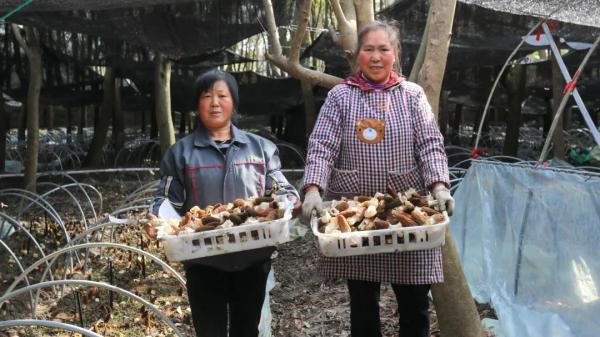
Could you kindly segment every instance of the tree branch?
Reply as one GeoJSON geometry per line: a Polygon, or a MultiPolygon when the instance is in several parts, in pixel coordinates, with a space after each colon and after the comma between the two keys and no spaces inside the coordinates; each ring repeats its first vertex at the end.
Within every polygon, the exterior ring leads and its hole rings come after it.
{"type": "MultiPolygon", "coordinates": [[[[298,27],[298,31],[294,38],[293,46],[298,46],[293,49],[298,56],[291,55],[294,57],[288,59],[283,55],[277,31],[271,0],[263,0],[266,14],[267,26],[270,49],[270,53],[266,53],[266,57],[273,65],[286,72],[296,79],[327,88],[331,88],[340,83],[341,79],[337,77],[303,67],[299,62],[299,48],[305,34],[308,17],[305,18],[306,23],[299,22],[298,27]]],[[[303,10],[309,9],[305,12],[310,14],[310,0],[306,0],[303,6],[303,10]]],[[[303,12],[298,18],[306,16],[303,12]]]]}
{"type": "Polygon", "coordinates": [[[356,32],[360,31],[365,25],[374,21],[374,13],[373,4],[372,0],[353,0],[354,5],[357,19],[356,32]]]}
{"type": "Polygon", "coordinates": [[[341,6],[339,0],[330,0],[330,3],[332,7],[335,16],[338,22],[338,26],[346,25],[350,25],[346,18],[341,6]]]}
{"type": "Polygon", "coordinates": [[[279,41],[279,37],[276,24],[275,22],[275,18],[272,5],[271,0],[263,0],[263,5],[265,9],[265,14],[267,22],[267,30],[269,38],[269,52],[274,55],[282,56],[282,49],[279,41]]]}
{"type": "MultiPolygon", "coordinates": [[[[338,28],[340,32],[340,36],[334,40],[338,46],[342,49],[351,68],[354,69],[354,56],[357,45],[357,38],[356,21],[346,19],[349,17],[354,17],[353,13],[345,13],[339,1],[340,0],[330,0],[334,14],[338,23],[338,28]]],[[[356,12],[353,4],[349,3],[345,10],[356,12]]]]}
{"type": "Polygon", "coordinates": [[[305,81],[313,85],[316,85],[327,88],[332,88],[337,84],[341,83],[342,79],[328,74],[306,68],[296,62],[292,62],[283,56],[279,56],[268,54],[267,59],[276,66],[289,74],[293,77],[300,80],[305,81]]]}
{"type": "Polygon", "coordinates": [[[17,24],[11,23],[11,27],[15,37],[20,46],[25,52],[25,53],[29,55],[30,51],[27,43],[23,37],[17,24]]]}
{"type": "Polygon", "coordinates": [[[297,21],[297,29],[295,33],[291,43],[291,47],[289,59],[293,62],[299,62],[300,50],[303,41],[305,36],[311,10],[312,0],[304,0],[298,14],[297,21]]]}

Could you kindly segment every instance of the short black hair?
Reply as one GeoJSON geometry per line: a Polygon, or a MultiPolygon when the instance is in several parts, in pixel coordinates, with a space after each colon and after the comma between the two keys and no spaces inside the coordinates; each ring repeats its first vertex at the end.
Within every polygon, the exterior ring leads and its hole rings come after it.
{"type": "Polygon", "coordinates": [[[213,69],[202,74],[196,79],[194,88],[193,97],[194,100],[193,105],[193,109],[197,110],[199,101],[201,94],[209,90],[213,87],[216,82],[220,81],[224,81],[228,87],[231,94],[233,100],[234,116],[237,112],[239,100],[238,85],[236,80],[231,74],[217,69],[213,69]]]}

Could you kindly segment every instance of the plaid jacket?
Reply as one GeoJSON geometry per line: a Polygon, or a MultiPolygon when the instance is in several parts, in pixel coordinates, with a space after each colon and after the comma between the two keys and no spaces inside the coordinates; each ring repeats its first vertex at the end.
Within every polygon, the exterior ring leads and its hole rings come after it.
{"type": "MultiPolygon", "coordinates": [[[[408,81],[402,81],[396,85],[382,90],[369,91],[351,82],[338,85],[331,90],[320,112],[313,132],[309,140],[304,186],[312,184],[319,186],[323,192],[325,199],[336,199],[342,196],[372,195],[376,192],[385,192],[389,186],[400,192],[412,188],[423,191],[435,182],[449,183],[447,158],[444,149],[443,140],[422,88],[408,81]],[[377,144],[368,144],[359,140],[356,134],[356,122],[365,119],[376,119],[385,121],[384,138],[377,144]]],[[[332,258],[320,257],[319,269],[324,277],[386,282],[398,284],[427,284],[443,282],[441,248],[429,250],[332,258]]]]}

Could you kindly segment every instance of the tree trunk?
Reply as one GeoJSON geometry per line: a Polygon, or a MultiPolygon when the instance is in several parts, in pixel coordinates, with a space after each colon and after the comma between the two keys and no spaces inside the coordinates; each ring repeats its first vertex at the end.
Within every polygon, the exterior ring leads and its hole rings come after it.
{"type": "MultiPolygon", "coordinates": [[[[423,64],[424,59],[429,38],[429,33],[430,27],[433,17],[431,14],[432,6],[430,5],[427,19],[426,23],[419,48],[417,54],[413,63],[409,77],[409,81],[416,82],[418,79],[419,74],[423,64]]],[[[401,63],[399,59],[399,65],[401,63]]]]}
{"type": "Polygon", "coordinates": [[[103,99],[100,110],[97,114],[97,120],[94,129],[94,135],[87,154],[85,162],[85,166],[100,166],[102,163],[103,154],[102,150],[106,140],[106,136],[110,122],[113,109],[115,90],[115,81],[114,72],[112,67],[107,67],[104,77],[103,86],[103,99]]]}
{"type": "Polygon", "coordinates": [[[505,84],[508,92],[509,108],[508,116],[506,120],[507,124],[505,142],[504,140],[503,154],[510,156],[517,156],[518,152],[518,146],[519,132],[521,121],[521,105],[523,98],[525,87],[525,72],[526,70],[524,66],[520,65],[516,65],[511,68],[506,77],[505,84]]]}
{"type": "Polygon", "coordinates": [[[161,150],[161,155],[165,153],[171,145],[175,143],[174,129],[171,114],[170,87],[171,62],[162,55],[163,54],[158,53],[155,62],[155,99],[156,121],[159,133],[159,137],[161,150]]]}
{"type": "Polygon", "coordinates": [[[440,93],[445,70],[452,29],[454,14],[456,6],[456,0],[431,0],[430,14],[428,20],[431,20],[423,65],[420,71],[418,82],[423,88],[436,118],[437,119],[439,104],[440,93]]]}
{"type": "Polygon", "coordinates": [[[142,134],[146,135],[146,118],[147,110],[143,105],[146,105],[144,104],[143,103],[141,110],[140,114],[141,116],[141,130],[142,134]]]}
{"type": "Polygon", "coordinates": [[[187,123],[186,113],[182,111],[179,115],[180,115],[179,126],[179,135],[182,136],[186,134],[186,121],[187,123]]]}
{"type": "Polygon", "coordinates": [[[312,132],[316,119],[317,115],[315,107],[315,101],[313,91],[313,87],[311,84],[301,80],[301,84],[304,101],[305,121],[305,143],[312,132]]]}
{"type": "Polygon", "coordinates": [[[113,116],[112,130],[112,134],[115,151],[115,155],[123,148],[125,140],[124,129],[124,115],[121,109],[121,87],[122,79],[118,77],[115,81],[115,88],[113,116]]]}
{"type": "MultiPolygon", "coordinates": [[[[564,88],[565,82],[558,64],[555,57],[561,57],[559,56],[552,55],[552,81],[553,87],[552,110],[552,117],[550,120],[550,124],[557,110],[563,95],[562,93],[564,88]]],[[[554,145],[553,152],[553,157],[559,159],[565,159],[565,143],[563,131],[564,129],[563,121],[564,115],[563,118],[559,119],[554,132],[552,139],[554,145]]],[[[560,51],[560,40],[555,39],[558,48],[560,51]]]]}
{"type": "Polygon", "coordinates": [[[153,139],[157,139],[158,137],[157,119],[155,105],[156,107],[156,101],[153,96],[153,100],[152,98],[149,103],[150,107],[149,113],[150,115],[150,138],[153,139]]]}
{"type": "Polygon", "coordinates": [[[27,149],[25,167],[25,174],[24,181],[25,189],[34,192],[36,191],[38,162],[39,136],[39,102],[42,80],[42,68],[41,51],[38,39],[32,27],[26,27],[27,40],[29,44],[29,51],[28,55],[29,63],[29,82],[27,100],[27,149]]]}
{"type": "Polygon", "coordinates": [[[443,262],[444,282],[440,284],[434,284],[431,289],[438,320],[442,337],[483,337],[484,335],[477,309],[464,275],[456,248],[449,229],[446,232],[445,244],[442,248],[443,262]]]}
{"type": "Polygon", "coordinates": [[[66,109],[67,125],[66,129],[67,137],[67,143],[70,144],[72,140],[72,119],[71,108],[69,107],[67,108],[66,109]]]}
{"type": "Polygon", "coordinates": [[[456,103],[454,112],[452,125],[453,139],[454,140],[458,143],[460,138],[459,136],[460,126],[462,122],[462,111],[463,105],[459,103],[456,103]]]}
{"type": "Polygon", "coordinates": [[[55,113],[54,106],[50,105],[46,108],[45,112],[46,111],[46,127],[49,131],[50,130],[54,129],[55,113]]]}
{"type": "MultiPolygon", "coordinates": [[[[572,128],[572,120],[573,108],[572,106],[568,106],[564,108],[563,115],[563,119],[562,121],[564,130],[568,130],[572,128]]],[[[598,125],[598,123],[594,117],[594,113],[593,112],[590,114],[594,121],[595,125],[598,125]]],[[[559,106],[555,107],[558,108],[558,107],[559,106]]]]}
{"type": "Polygon", "coordinates": [[[84,139],[83,134],[84,136],[84,129],[87,125],[87,116],[88,106],[81,106],[80,109],[80,118],[79,122],[78,135],[77,134],[80,143],[83,143],[84,139]]]}
{"type": "Polygon", "coordinates": [[[26,136],[27,120],[27,104],[26,99],[23,99],[20,111],[19,120],[20,121],[18,131],[18,140],[20,143],[25,141],[26,139],[25,134],[26,136]]]}
{"type": "MultiPolygon", "coordinates": [[[[444,273],[444,283],[432,285],[432,293],[440,327],[442,337],[480,337],[484,335],[477,310],[461,267],[460,260],[456,251],[453,240],[448,229],[446,236],[446,243],[442,249],[444,273]]],[[[456,0],[445,1],[441,0],[431,0],[429,21],[431,20],[423,65],[420,71],[418,83],[423,87],[436,119],[438,118],[440,93],[445,70],[456,4],[456,0]]]]}
{"type": "Polygon", "coordinates": [[[26,53],[29,61],[29,80],[26,105],[27,109],[26,117],[27,135],[27,147],[25,163],[24,188],[32,192],[36,192],[38,161],[39,135],[39,102],[42,80],[42,70],[41,49],[38,37],[36,33],[32,27],[25,27],[26,36],[22,38],[19,28],[13,24],[13,31],[17,40],[26,53]]]}

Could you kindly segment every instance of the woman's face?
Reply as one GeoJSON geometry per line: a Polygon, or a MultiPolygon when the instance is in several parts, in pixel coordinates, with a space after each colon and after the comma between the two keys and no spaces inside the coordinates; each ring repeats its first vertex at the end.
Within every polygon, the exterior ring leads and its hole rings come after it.
{"type": "Polygon", "coordinates": [[[201,93],[198,103],[198,110],[200,119],[206,128],[210,130],[219,129],[230,126],[233,109],[233,99],[229,89],[225,81],[219,80],[214,83],[212,87],[206,91],[201,93]]]}
{"type": "Polygon", "coordinates": [[[388,35],[383,29],[376,29],[370,31],[363,36],[362,44],[359,50],[357,58],[359,67],[363,74],[372,82],[381,83],[387,80],[390,74],[393,70],[393,66],[396,60],[396,50],[392,45],[388,35]]]}

